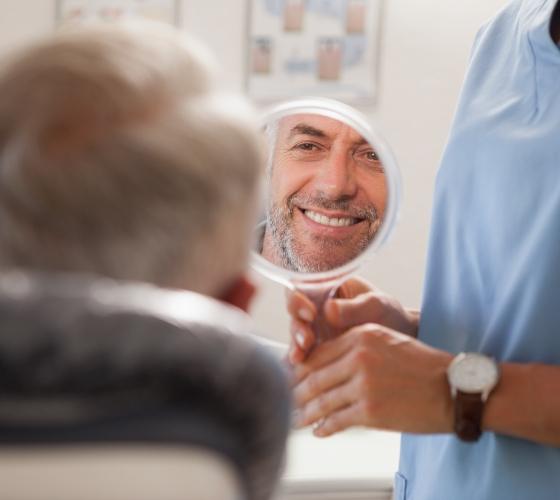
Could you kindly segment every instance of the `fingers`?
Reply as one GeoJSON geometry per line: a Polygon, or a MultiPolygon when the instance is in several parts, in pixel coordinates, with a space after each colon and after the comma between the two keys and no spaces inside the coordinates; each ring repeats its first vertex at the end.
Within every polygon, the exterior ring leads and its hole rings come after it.
{"type": "Polygon", "coordinates": [[[312,301],[302,293],[297,291],[287,290],[287,303],[288,311],[294,319],[298,319],[304,322],[311,323],[315,318],[317,314],[316,308],[312,301]]]}
{"type": "Polygon", "coordinates": [[[327,437],[357,425],[364,425],[363,408],[363,405],[358,402],[347,406],[329,415],[321,420],[319,425],[314,428],[313,434],[318,437],[327,437]]]}
{"type": "Polygon", "coordinates": [[[359,277],[355,277],[347,280],[338,288],[336,296],[339,298],[352,298],[362,294],[378,290],[374,286],[365,280],[359,277]]]}
{"type": "Polygon", "coordinates": [[[293,364],[295,364],[303,362],[312,348],[315,342],[315,337],[309,324],[295,319],[291,321],[290,330],[292,341],[289,352],[289,361],[293,364]]]}
{"type": "Polygon", "coordinates": [[[309,402],[305,405],[301,406],[297,413],[297,419],[295,423],[297,428],[301,428],[326,419],[329,415],[350,405],[356,400],[356,394],[355,385],[352,380],[323,393],[309,402]]]}
{"type": "Polygon", "coordinates": [[[321,369],[312,372],[304,379],[297,384],[293,391],[294,401],[298,407],[302,407],[313,400],[318,400],[319,406],[322,406],[322,397],[330,390],[345,383],[352,378],[355,371],[354,367],[351,361],[348,357],[343,355],[336,361],[321,369]]]}
{"type": "Polygon", "coordinates": [[[329,300],[325,305],[325,313],[329,322],[338,328],[347,329],[365,323],[381,323],[386,313],[386,308],[385,295],[379,292],[369,291],[355,297],[334,299],[329,300]]]}
{"type": "Polygon", "coordinates": [[[311,375],[294,389],[294,398],[298,411],[297,426],[302,427],[323,420],[333,413],[362,400],[367,394],[363,393],[364,384],[363,379],[355,370],[352,356],[346,355],[344,358],[330,366],[311,375]]]}
{"type": "Polygon", "coordinates": [[[310,324],[314,319],[317,313],[315,305],[304,295],[300,292],[288,290],[286,295],[288,310],[292,317],[292,321],[290,327],[290,332],[292,340],[288,357],[290,362],[294,364],[303,362],[315,343],[315,335],[311,329],[310,324]]]}
{"type": "Polygon", "coordinates": [[[385,330],[377,325],[362,325],[351,330],[345,335],[321,345],[314,351],[306,362],[294,368],[294,379],[297,384],[294,389],[294,400],[298,408],[296,426],[301,427],[318,423],[314,430],[316,436],[327,436],[351,426],[367,424],[366,404],[371,387],[371,374],[369,370],[372,350],[376,351],[376,337],[385,330]]]}
{"type": "MultiPolygon", "coordinates": [[[[328,300],[325,305],[325,312],[328,322],[338,330],[342,331],[361,324],[370,322],[379,323],[386,313],[386,306],[385,295],[366,281],[358,278],[351,278],[342,284],[337,290],[337,299],[328,300]]],[[[310,326],[317,316],[317,307],[311,300],[299,291],[288,290],[287,295],[287,304],[288,310],[293,319],[290,330],[292,341],[289,353],[289,359],[292,364],[302,363],[306,359],[316,342],[316,336],[310,326]]]]}
{"type": "Polygon", "coordinates": [[[323,343],[313,349],[313,351],[304,362],[299,363],[293,366],[293,374],[295,383],[298,384],[310,374],[325,366],[329,365],[346,354],[352,348],[354,335],[344,335],[335,339],[323,343]]]}

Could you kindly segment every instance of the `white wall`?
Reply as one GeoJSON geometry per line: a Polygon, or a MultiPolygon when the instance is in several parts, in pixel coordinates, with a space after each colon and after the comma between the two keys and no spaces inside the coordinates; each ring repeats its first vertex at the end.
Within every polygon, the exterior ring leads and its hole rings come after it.
{"type": "MultiPolygon", "coordinates": [[[[507,0],[472,0],[465,2],[446,0],[385,0],[384,21],[381,55],[379,100],[373,109],[361,109],[374,119],[396,154],[402,171],[405,191],[400,221],[392,238],[361,274],[400,298],[406,305],[419,306],[421,298],[434,178],[455,106],[473,37],[479,25],[505,4],[507,0]]],[[[223,81],[229,88],[242,90],[243,86],[244,52],[247,0],[182,0],[182,26],[205,41],[217,55],[223,67],[223,81]]],[[[0,53],[12,47],[50,32],[54,25],[55,0],[0,0],[0,53]]],[[[286,339],[288,321],[284,308],[283,292],[280,287],[255,276],[261,287],[261,293],[254,307],[254,315],[265,335],[286,339]]]]}

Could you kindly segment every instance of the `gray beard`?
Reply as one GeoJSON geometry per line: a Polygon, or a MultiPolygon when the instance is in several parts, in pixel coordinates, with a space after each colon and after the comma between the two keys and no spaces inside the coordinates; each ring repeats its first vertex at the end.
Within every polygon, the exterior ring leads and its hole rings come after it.
{"type": "MultiPolygon", "coordinates": [[[[343,262],[333,264],[315,259],[315,254],[299,247],[291,227],[294,209],[292,197],[288,199],[287,209],[274,204],[269,206],[267,212],[267,226],[270,230],[276,254],[280,260],[280,266],[291,271],[310,273],[327,271],[343,265],[360,255],[369,245],[373,239],[381,223],[376,211],[373,207],[369,210],[363,210],[357,215],[370,221],[373,228],[372,234],[364,234],[354,245],[354,253],[343,262]]],[[[313,206],[318,206],[329,209],[347,209],[349,202],[327,200],[321,199],[313,199],[313,206]]],[[[333,249],[344,247],[348,243],[334,239],[322,239],[317,243],[333,249]]]]}

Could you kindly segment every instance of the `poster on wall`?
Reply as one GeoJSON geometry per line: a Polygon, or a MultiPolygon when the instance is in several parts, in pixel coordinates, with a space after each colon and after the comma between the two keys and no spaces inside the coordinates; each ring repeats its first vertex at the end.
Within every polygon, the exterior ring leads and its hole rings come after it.
{"type": "Polygon", "coordinates": [[[57,9],[57,21],[60,26],[68,23],[96,21],[116,21],[133,18],[140,18],[167,23],[178,26],[179,11],[179,0],[58,0],[57,9]]]}
{"type": "Polygon", "coordinates": [[[247,91],[257,101],[267,102],[299,96],[319,95],[351,102],[371,102],[376,98],[377,66],[380,36],[382,0],[250,0],[248,39],[247,91]]]}

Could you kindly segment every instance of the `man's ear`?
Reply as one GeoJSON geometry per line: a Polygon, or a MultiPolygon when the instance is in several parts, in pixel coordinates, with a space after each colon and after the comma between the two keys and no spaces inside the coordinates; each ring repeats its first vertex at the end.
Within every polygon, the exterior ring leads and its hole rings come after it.
{"type": "Polygon", "coordinates": [[[235,282],[218,298],[223,301],[241,309],[246,312],[248,312],[251,303],[256,291],[256,286],[244,275],[235,280],[235,282]]]}

